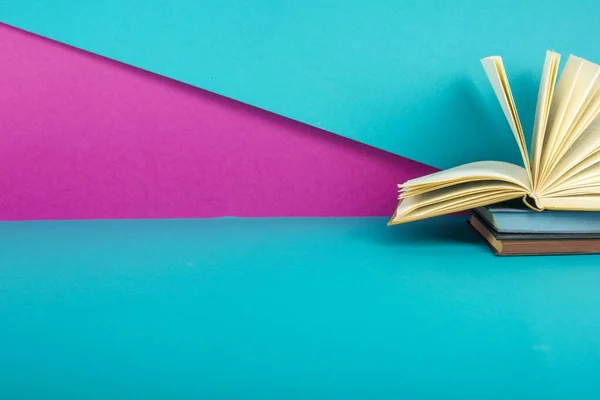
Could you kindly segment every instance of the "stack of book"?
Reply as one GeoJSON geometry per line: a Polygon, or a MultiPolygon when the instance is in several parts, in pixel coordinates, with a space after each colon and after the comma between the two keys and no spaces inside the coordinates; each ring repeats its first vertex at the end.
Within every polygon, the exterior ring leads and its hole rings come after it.
{"type": "Polygon", "coordinates": [[[571,254],[593,254],[600,253],[600,213],[596,213],[572,211],[554,211],[536,212],[515,202],[509,202],[496,205],[480,207],[473,210],[473,214],[469,220],[469,224],[487,243],[496,255],[548,255],[571,254]]]}
{"type": "Polygon", "coordinates": [[[501,57],[495,56],[483,58],[482,64],[514,136],[523,162],[523,166],[497,161],[478,161],[412,179],[399,185],[399,203],[388,225],[395,225],[467,210],[475,210],[470,224],[486,241],[497,255],[587,254],[600,252],[600,65],[571,54],[560,72],[560,54],[549,50],[543,65],[534,118],[530,152],[501,57]],[[520,205],[505,203],[516,199],[520,205]]]}

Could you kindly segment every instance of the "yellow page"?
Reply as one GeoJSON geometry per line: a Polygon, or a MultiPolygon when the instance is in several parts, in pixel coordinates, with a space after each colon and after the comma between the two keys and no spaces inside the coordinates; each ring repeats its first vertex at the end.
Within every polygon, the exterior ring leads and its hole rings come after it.
{"type": "Polygon", "coordinates": [[[474,208],[484,205],[482,202],[489,203],[489,204],[496,203],[498,198],[503,198],[509,196],[512,198],[522,197],[522,193],[500,190],[494,190],[472,196],[467,195],[457,198],[453,198],[441,203],[437,203],[418,208],[415,214],[428,214],[441,212],[446,213],[451,213],[474,208]]]}
{"type": "Polygon", "coordinates": [[[598,113],[600,102],[600,96],[596,96],[598,87],[598,79],[600,75],[600,66],[585,60],[581,59],[581,65],[575,81],[573,84],[571,94],[557,132],[551,148],[544,149],[548,153],[546,170],[550,170],[555,163],[576,140],[591,121],[598,113]]]}
{"type": "MultiPolygon", "coordinates": [[[[590,126],[596,117],[600,112],[600,78],[596,83],[596,87],[595,92],[584,110],[582,110],[582,114],[566,137],[565,141],[562,144],[555,155],[553,165],[555,166],[565,155],[578,139],[580,139],[590,126]]],[[[552,167],[549,168],[548,176],[551,175],[552,167]]]]}
{"type": "Polygon", "coordinates": [[[567,174],[571,169],[576,168],[578,164],[585,164],[588,157],[595,157],[596,153],[600,150],[600,119],[596,119],[586,129],[567,151],[564,155],[551,170],[546,178],[543,182],[541,193],[545,192],[551,188],[555,189],[560,185],[552,184],[567,174]]]}
{"type": "Polygon", "coordinates": [[[552,179],[548,179],[545,184],[542,193],[554,190],[564,185],[569,185],[572,178],[584,171],[588,170],[589,168],[593,168],[596,164],[600,163],[600,151],[596,151],[595,153],[589,155],[582,160],[576,163],[570,168],[564,172],[559,175],[551,174],[552,179]]]}
{"type": "Polygon", "coordinates": [[[589,185],[567,189],[561,190],[551,194],[545,197],[549,198],[564,197],[570,196],[593,195],[600,195],[600,187],[597,183],[593,185],[589,185]]]}
{"type": "Polygon", "coordinates": [[[446,183],[455,183],[461,181],[488,180],[494,180],[510,182],[522,187],[528,191],[532,190],[528,177],[527,171],[522,167],[509,163],[497,161],[480,161],[463,165],[410,180],[399,186],[402,188],[407,188],[441,184],[446,183]]]}
{"type": "Polygon", "coordinates": [[[414,198],[418,197],[419,201],[415,206],[426,206],[431,204],[438,203],[457,198],[468,196],[474,196],[486,192],[497,191],[527,193],[525,189],[518,185],[507,182],[491,180],[486,180],[484,181],[477,181],[459,184],[435,190],[409,197],[408,198],[414,198]]]}
{"type": "Polygon", "coordinates": [[[447,199],[444,201],[423,206],[421,202],[421,195],[412,197],[404,200],[398,207],[388,225],[394,225],[438,216],[471,209],[487,205],[522,197],[525,193],[518,190],[514,191],[496,190],[492,190],[474,195],[472,194],[465,194],[461,196],[447,199]]]}
{"type": "Polygon", "coordinates": [[[495,56],[482,59],[481,61],[485,71],[503,110],[512,131],[519,147],[522,157],[530,182],[532,181],[530,173],[530,164],[526,145],[521,123],[520,122],[512,94],[501,57],[495,56]]]}
{"type": "Polygon", "coordinates": [[[541,169],[540,180],[543,180],[548,173],[551,166],[549,164],[553,149],[560,133],[562,124],[569,105],[576,81],[584,61],[581,58],[570,55],[557,83],[553,96],[542,148],[541,161],[540,165],[541,169]]]}
{"type": "Polygon", "coordinates": [[[555,188],[552,192],[578,187],[581,187],[600,183],[600,165],[596,164],[591,167],[584,170],[572,176],[569,180],[558,187],[555,188]]]}
{"type": "Polygon", "coordinates": [[[534,189],[538,186],[540,169],[541,155],[541,151],[544,140],[544,136],[547,124],[551,102],[558,72],[558,68],[560,63],[560,54],[548,50],[543,68],[538,95],[536,109],[533,132],[532,144],[532,165],[533,185],[534,189]]]}
{"type": "Polygon", "coordinates": [[[541,199],[541,206],[546,209],[564,210],[587,211],[600,211],[600,194],[596,195],[585,195],[575,196],[555,197],[557,198],[550,197],[541,199]]]}
{"type": "Polygon", "coordinates": [[[455,168],[451,170],[443,171],[413,181],[422,181],[428,177],[427,183],[420,186],[422,192],[418,194],[412,194],[401,200],[389,224],[392,225],[438,215],[443,210],[458,211],[493,203],[511,198],[522,197],[530,193],[527,183],[520,181],[527,178],[524,168],[505,163],[499,164],[511,172],[498,172],[500,168],[493,168],[489,172],[490,165],[485,162],[481,162],[455,168]],[[474,179],[474,175],[470,175],[466,171],[477,172],[479,177],[487,173],[488,179],[474,179]],[[446,186],[440,188],[434,185],[439,182],[447,182],[446,186]],[[432,177],[438,180],[431,181],[432,177]]]}

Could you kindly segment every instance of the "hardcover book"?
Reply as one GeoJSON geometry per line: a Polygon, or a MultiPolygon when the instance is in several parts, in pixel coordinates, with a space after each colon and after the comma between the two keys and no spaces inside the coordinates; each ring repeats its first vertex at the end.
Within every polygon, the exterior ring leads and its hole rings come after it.
{"type": "Polygon", "coordinates": [[[521,200],[502,203],[475,208],[473,212],[492,229],[500,234],[508,234],[513,235],[528,234],[573,236],[592,235],[600,236],[600,212],[564,211],[558,211],[548,210],[544,212],[537,212],[523,205],[521,200]]]}
{"type": "Polygon", "coordinates": [[[512,233],[500,233],[495,230],[475,213],[468,221],[469,225],[480,235],[493,251],[495,255],[503,256],[526,255],[556,255],[579,254],[596,254],[600,253],[600,239],[597,234],[578,234],[522,233],[518,234],[512,233]]]}

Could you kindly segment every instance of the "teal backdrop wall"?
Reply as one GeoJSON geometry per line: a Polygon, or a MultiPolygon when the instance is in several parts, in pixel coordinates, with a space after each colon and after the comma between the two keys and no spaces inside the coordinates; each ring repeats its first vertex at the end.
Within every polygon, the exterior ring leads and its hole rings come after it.
{"type": "Polygon", "coordinates": [[[483,57],[497,54],[504,57],[526,132],[531,130],[538,82],[546,49],[553,49],[565,55],[571,53],[595,61],[600,60],[600,49],[595,40],[600,32],[596,17],[600,14],[600,2],[588,0],[579,1],[551,0],[544,2],[525,0],[486,1],[464,0],[449,1],[429,0],[308,0],[304,1],[244,0],[203,1],[187,0],[107,0],[100,2],[72,0],[6,0],[0,3],[0,21],[73,46],[157,73],[407,157],[440,168],[482,159],[494,159],[519,162],[518,152],[479,61],[483,57]]]}

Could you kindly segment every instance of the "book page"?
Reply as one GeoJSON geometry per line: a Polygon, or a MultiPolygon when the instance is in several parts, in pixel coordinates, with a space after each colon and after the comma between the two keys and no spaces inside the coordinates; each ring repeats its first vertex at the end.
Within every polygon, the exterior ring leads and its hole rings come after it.
{"type": "Polygon", "coordinates": [[[570,56],[564,71],[559,80],[549,118],[548,135],[543,148],[543,171],[541,175],[541,180],[548,175],[556,163],[576,141],[600,110],[600,94],[597,89],[600,75],[600,66],[574,56],[570,56]]]}
{"type": "Polygon", "coordinates": [[[510,163],[498,161],[481,161],[466,164],[446,170],[430,174],[425,176],[410,180],[398,187],[403,188],[434,186],[444,183],[455,183],[461,181],[484,180],[494,180],[511,182],[522,187],[527,190],[531,190],[531,186],[528,178],[527,171],[522,167],[510,163]]]}
{"type": "Polygon", "coordinates": [[[596,160],[600,149],[600,119],[594,119],[580,136],[569,148],[550,171],[542,183],[540,191],[541,195],[550,190],[555,189],[560,186],[555,182],[568,183],[569,177],[573,175],[572,171],[580,171],[594,164],[595,162],[590,163],[587,159],[596,160]],[[584,167],[577,167],[580,165],[584,167]]]}
{"type": "Polygon", "coordinates": [[[574,196],[587,195],[600,195],[600,186],[597,182],[596,184],[584,185],[571,188],[562,188],[558,191],[549,195],[545,198],[574,196]]]}
{"type": "Polygon", "coordinates": [[[558,73],[558,69],[560,62],[560,54],[551,51],[547,51],[540,81],[540,85],[538,94],[534,124],[532,142],[532,169],[533,185],[534,189],[539,185],[539,181],[541,157],[541,152],[550,109],[551,102],[558,73]]]}
{"type": "Polygon", "coordinates": [[[517,194],[508,194],[505,192],[489,192],[484,195],[480,195],[475,197],[462,198],[444,203],[442,205],[438,204],[421,208],[411,216],[411,218],[434,214],[434,216],[449,214],[486,206],[489,205],[511,200],[522,197],[517,194]]]}
{"type": "Polygon", "coordinates": [[[541,161],[540,165],[541,169],[540,180],[547,175],[549,167],[547,162],[550,156],[550,150],[553,146],[560,127],[561,122],[569,101],[572,90],[581,66],[581,59],[570,55],[561,74],[555,89],[548,118],[546,130],[542,147],[541,161]]]}
{"type": "Polygon", "coordinates": [[[502,162],[477,162],[442,171],[409,181],[399,186],[403,193],[399,194],[401,200],[392,218],[388,224],[393,225],[397,224],[473,208],[506,200],[525,196],[531,192],[530,184],[526,170],[518,166],[502,162]]]}
{"type": "Polygon", "coordinates": [[[517,198],[522,196],[515,193],[507,194],[506,192],[495,191],[475,196],[467,196],[450,200],[442,203],[438,203],[419,208],[411,213],[409,217],[412,221],[420,219],[443,215],[458,212],[501,202],[517,198]]]}
{"type": "Polygon", "coordinates": [[[503,110],[520,150],[525,167],[530,180],[532,180],[531,174],[531,170],[528,153],[522,128],[507,77],[502,61],[501,57],[494,56],[485,58],[481,60],[483,67],[503,110]]]}
{"type": "Polygon", "coordinates": [[[588,169],[593,167],[600,162],[600,151],[596,151],[596,152],[589,155],[582,160],[578,162],[574,163],[572,167],[563,172],[559,175],[554,176],[554,174],[550,175],[552,179],[549,179],[543,189],[542,193],[553,190],[564,185],[569,185],[568,181],[576,175],[588,169]]]}
{"type": "Polygon", "coordinates": [[[412,198],[419,197],[419,201],[418,206],[421,207],[437,203],[441,203],[447,200],[453,199],[465,196],[475,197],[477,195],[488,193],[493,191],[510,192],[516,191],[525,192],[522,188],[512,183],[492,180],[488,180],[484,181],[478,181],[462,183],[427,192],[413,196],[409,196],[412,198]]]}
{"type": "MultiPolygon", "coordinates": [[[[598,79],[594,85],[593,94],[591,94],[580,111],[576,121],[565,135],[559,147],[557,148],[552,160],[551,165],[555,165],[567,152],[585,132],[600,112],[600,79],[598,79]]],[[[552,167],[549,168],[551,173],[552,167]]]]}
{"type": "Polygon", "coordinates": [[[588,211],[600,211],[600,194],[593,194],[591,195],[565,196],[563,197],[550,197],[541,199],[541,205],[544,209],[559,210],[588,211]]]}
{"type": "Polygon", "coordinates": [[[475,194],[458,190],[454,195],[446,195],[443,200],[436,201],[432,201],[432,198],[425,198],[424,195],[419,195],[408,198],[401,201],[388,225],[394,225],[466,210],[513,199],[524,197],[527,193],[517,186],[501,189],[492,185],[486,188],[486,181],[481,181],[478,189],[475,194]]]}
{"type": "MultiPolygon", "coordinates": [[[[587,168],[582,169],[574,168],[568,172],[569,176],[568,178],[545,191],[541,196],[555,196],[558,194],[562,194],[568,191],[579,190],[585,191],[590,188],[600,185],[600,163],[596,162],[587,168]]],[[[599,153],[590,158],[598,159],[599,153]]]]}

